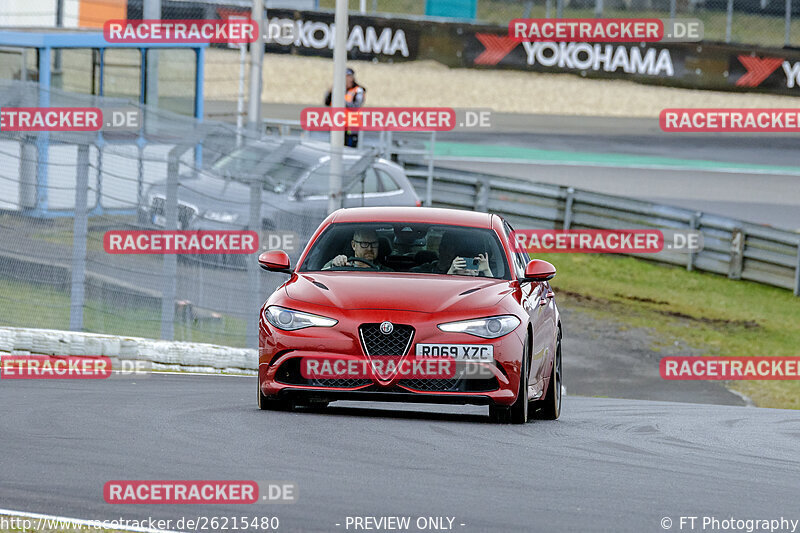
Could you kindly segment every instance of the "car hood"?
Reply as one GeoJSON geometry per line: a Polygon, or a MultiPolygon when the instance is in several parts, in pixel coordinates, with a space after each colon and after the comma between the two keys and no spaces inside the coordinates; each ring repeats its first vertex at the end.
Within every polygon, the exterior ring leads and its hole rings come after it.
{"type": "Polygon", "coordinates": [[[330,273],[314,272],[297,274],[285,286],[286,295],[291,299],[316,305],[335,307],[345,309],[385,309],[432,313],[458,308],[480,309],[494,306],[512,290],[507,280],[500,280],[428,274],[361,273],[349,271],[330,273]]]}

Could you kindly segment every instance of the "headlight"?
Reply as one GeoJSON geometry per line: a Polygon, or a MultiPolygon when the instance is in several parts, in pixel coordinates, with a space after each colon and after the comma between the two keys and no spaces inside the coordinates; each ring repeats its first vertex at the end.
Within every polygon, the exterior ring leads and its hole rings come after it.
{"type": "Polygon", "coordinates": [[[215,211],[206,211],[204,214],[204,218],[213,221],[230,224],[234,223],[238,220],[240,216],[238,213],[234,213],[215,211]]]}
{"type": "Polygon", "coordinates": [[[278,306],[270,306],[264,311],[264,315],[268,322],[279,329],[291,331],[314,326],[325,327],[331,327],[338,323],[337,320],[317,315],[302,312],[278,306]]]}
{"type": "Polygon", "coordinates": [[[441,331],[464,333],[484,338],[498,338],[511,332],[520,324],[520,320],[514,315],[502,315],[477,319],[439,324],[438,327],[441,331]]]}

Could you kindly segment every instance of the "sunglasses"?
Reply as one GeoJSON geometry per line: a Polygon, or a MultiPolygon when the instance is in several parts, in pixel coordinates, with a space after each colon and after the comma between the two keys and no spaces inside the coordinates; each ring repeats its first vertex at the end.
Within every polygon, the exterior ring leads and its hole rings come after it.
{"type": "Polygon", "coordinates": [[[372,248],[376,248],[380,245],[378,241],[360,241],[354,240],[353,242],[357,243],[362,249],[366,249],[372,247],[372,248]]]}

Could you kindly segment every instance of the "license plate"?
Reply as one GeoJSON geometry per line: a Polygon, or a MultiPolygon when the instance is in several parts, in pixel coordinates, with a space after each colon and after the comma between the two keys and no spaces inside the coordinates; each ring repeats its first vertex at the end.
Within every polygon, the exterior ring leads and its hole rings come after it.
{"type": "Polygon", "coordinates": [[[415,353],[417,358],[446,358],[458,361],[492,362],[494,360],[493,353],[493,345],[485,344],[478,345],[464,344],[420,344],[416,344],[416,349],[415,353]]]}

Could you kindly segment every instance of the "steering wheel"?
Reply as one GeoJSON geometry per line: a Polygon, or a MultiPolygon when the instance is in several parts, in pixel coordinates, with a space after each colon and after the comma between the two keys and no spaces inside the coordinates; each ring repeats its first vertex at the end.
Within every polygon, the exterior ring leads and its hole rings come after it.
{"type": "Polygon", "coordinates": [[[367,265],[371,268],[376,270],[380,270],[380,267],[372,262],[372,261],[362,258],[354,257],[356,256],[352,256],[347,258],[347,262],[349,263],[354,262],[359,262],[367,265]]]}

